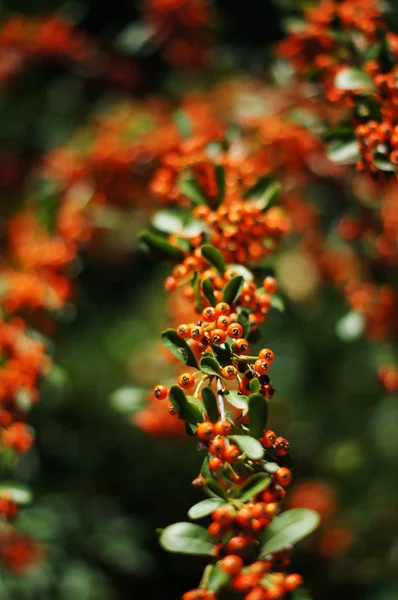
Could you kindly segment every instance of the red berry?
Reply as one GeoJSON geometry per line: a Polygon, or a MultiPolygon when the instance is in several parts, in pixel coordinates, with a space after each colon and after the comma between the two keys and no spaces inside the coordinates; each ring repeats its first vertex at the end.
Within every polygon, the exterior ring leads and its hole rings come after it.
{"type": "Polygon", "coordinates": [[[259,352],[259,358],[264,360],[268,362],[270,364],[272,363],[274,359],[274,355],[273,351],[267,348],[263,349],[259,352]]]}
{"type": "Polygon", "coordinates": [[[211,338],[211,342],[216,345],[220,345],[224,343],[226,340],[227,335],[225,331],[221,329],[215,329],[210,333],[211,338]]]}
{"type": "Polygon", "coordinates": [[[211,440],[214,436],[214,427],[212,423],[207,421],[204,422],[198,425],[198,427],[196,431],[197,436],[201,439],[207,441],[211,440]]]}
{"type": "Polygon", "coordinates": [[[215,307],[215,311],[218,317],[224,315],[228,316],[230,314],[231,310],[230,305],[224,302],[219,302],[215,307]]]}
{"type": "Polygon", "coordinates": [[[187,389],[191,388],[194,385],[195,381],[193,375],[189,373],[184,373],[180,375],[178,379],[178,383],[182,388],[187,389]]]}
{"type": "Polygon", "coordinates": [[[217,439],[212,440],[209,445],[209,450],[211,454],[216,456],[218,455],[222,455],[225,448],[225,443],[224,439],[220,438],[215,438],[217,439]]]}
{"type": "Polygon", "coordinates": [[[302,584],[303,579],[302,579],[301,575],[297,574],[289,574],[285,579],[284,584],[285,590],[289,592],[293,591],[302,584]]]}
{"type": "Polygon", "coordinates": [[[277,483],[283,487],[287,487],[291,482],[292,480],[292,476],[291,472],[288,468],[282,467],[277,470],[275,474],[275,479],[277,483]]]}
{"type": "Polygon", "coordinates": [[[287,455],[289,451],[290,445],[287,439],[282,437],[278,437],[275,442],[275,450],[277,454],[277,455],[282,456],[287,455]]]}
{"type": "Polygon", "coordinates": [[[214,430],[216,434],[222,436],[226,436],[230,434],[232,430],[232,424],[227,420],[219,420],[221,421],[216,422],[214,426],[214,430]]]}
{"type": "Polygon", "coordinates": [[[222,377],[227,380],[231,380],[235,378],[237,374],[237,369],[233,365],[229,365],[225,367],[224,367],[221,372],[222,377]]]}
{"type": "Polygon", "coordinates": [[[209,468],[212,472],[216,473],[220,471],[223,467],[224,466],[224,462],[218,458],[216,457],[214,457],[209,460],[209,468]]]}
{"type": "Polygon", "coordinates": [[[227,329],[227,333],[229,337],[233,339],[237,339],[241,337],[243,333],[243,326],[236,322],[230,324],[227,329]]]}
{"type": "Polygon", "coordinates": [[[226,527],[234,522],[235,517],[233,509],[227,506],[220,506],[213,511],[211,516],[213,520],[221,523],[226,527]]]}
{"type": "Polygon", "coordinates": [[[269,371],[269,366],[268,362],[262,359],[257,359],[259,360],[256,360],[253,366],[254,366],[254,370],[261,375],[265,374],[269,371]]]}
{"type": "Polygon", "coordinates": [[[274,293],[278,290],[278,286],[277,282],[275,278],[271,276],[267,276],[263,281],[263,285],[266,291],[270,293],[274,293]]]}
{"type": "Polygon", "coordinates": [[[159,384],[161,385],[157,385],[153,390],[153,395],[158,399],[164,399],[167,397],[168,393],[168,392],[167,388],[163,385],[159,384]]]}
{"type": "Polygon", "coordinates": [[[230,445],[225,448],[223,456],[226,461],[233,464],[237,461],[241,453],[240,449],[235,445],[230,445]]]}
{"type": "Polygon", "coordinates": [[[276,441],[277,437],[274,431],[270,430],[267,430],[264,434],[264,435],[260,440],[264,447],[272,447],[276,441]]]}
{"type": "Polygon", "coordinates": [[[239,556],[235,555],[227,555],[218,563],[220,568],[230,575],[235,575],[241,571],[244,565],[243,561],[239,556]]]}

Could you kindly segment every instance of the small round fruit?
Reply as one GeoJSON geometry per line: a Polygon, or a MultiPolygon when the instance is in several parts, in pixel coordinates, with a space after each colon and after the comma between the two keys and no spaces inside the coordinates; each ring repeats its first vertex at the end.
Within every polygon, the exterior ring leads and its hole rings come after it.
{"type": "Polygon", "coordinates": [[[272,447],[275,443],[277,437],[274,431],[270,430],[266,430],[264,434],[260,441],[263,445],[265,447],[272,447]]]}
{"type": "Polygon", "coordinates": [[[216,438],[211,441],[209,445],[209,451],[212,455],[217,456],[217,455],[222,456],[225,449],[225,442],[223,438],[216,438]]]}
{"type": "Polygon", "coordinates": [[[236,555],[230,554],[221,559],[218,564],[221,569],[230,575],[235,575],[241,571],[244,565],[243,561],[240,557],[236,555]]]}
{"type": "Polygon", "coordinates": [[[221,420],[216,422],[214,426],[214,430],[216,434],[222,436],[226,436],[230,434],[232,430],[232,424],[227,420],[221,420]]]}
{"type": "Polygon", "coordinates": [[[166,386],[159,384],[153,390],[153,394],[155,397],[156,398],[161,400],[166,398],[168,394],[168,390],[167,390],[166,386]]]}
{"type": "Polygon", "coordinates": [[[284,467],[280,467],[276,472],[275,475],[275,479],[277,483],[283,487],[285,487],[289,486],[292,480],[292,475],[290,469],[284,467]]]}
{"type": "Polygon", "coordinates": [[[278,289],[278,285],[275,277],[269,276],[268,276],[264,279],[263,284],[263,286],[268,293],[275,293],[278,289]]]}
{"type": "Polygon", "coordinates": [[[196,431],[197,436],[202,440],[207,441],[211,440],[214,436],[215,435],[214,431],[214,427],[212,423],[207,421],[204,422],[198,425],[198,427],[196,431]]]}
{"type": "Polygon", "coordinates": [[[224,315],[228,316],[230,314],[231,310],[231,309],[230,305],[225,302],[219,302],[215,307],[215,311],[218,317],[224,315]]]}
{"type": "Polygon", "coordinates": [[[214,307],[210,306],[205,308],[202,312],[202,317],[204,321],[208,322],[212,322],[216,321],[217,317],[216,312],[214,307]]]}
{"type": "Polygon", "coordinates": [[[232,444],[226,447],[223,455],[225,460],[229,463],[233,464],[237,462],[238,459],[241,454],[241,452],[238,446],[232,444]]]}
{"type": "Polygon", "coordinates": [[[236,322],[230,324],[227,329],[227,333],[229,337],[233,339],[237,339],[241,337],[243,333],[243,328],[241,324],[236,322]]]}
{"type": "Polygon", "coordinates": [[[300,574],[289,574],[285,579],[284,584],[285,590],[289,592],[293,591],[302,584],[303,580],[300,574]]]}
{"type": "Polygon", "coordinates": [[[211,338],[211,342],[216,345],[220,345],[224,343],[226,340],[227,335],[225,331],[221,329],[215,329],[210,333],[211,338]]]}
{"type": "Polygon", "coordinates": [[[282,456],[287,455],[289,451],[290,445],[287,439],[282,437],[278,437],[275,442],[275,450],[278,456],[282,456]]]}
{"type": "Polygon", "coordinates": [[[270,364],[272,363],[274,359],[274,355],[273,351],[267,348],[263,348],[259,353],[259,358],[264,360],[268,362],[270,364]]]}
{"type": "Polygon", "coordinates": [[[248,352],[249,348],[249,342],[244,338],[238,338],[235,343],[235,344],[234,348],[237,353],[241,354],[245,354],[248,352]]]}
{"type": "Polygon", "coordinates": [[[214,457],[209,460],[209,468],[213,473],[217,473],[223,469],[224,463],[221,459],[217,457],[214,457]]]}
{"type": "Polygon", "coordinates": [[[192,387],[194,385],[195,381],[193,375],[189,373],[184,373],[179,376],[178,380],[178,384],[184,389],[188,389],[192,387]]]}
{"type": "Polygon", "coordinates": [[[187,339],[190,335],[190,329],[189,325],[184,323],[185,324],[180,324],[177,329],[177,332],[178,336],[184,339],[187,339]]]}
{"type": "Polygon", "coordinates": [[[262,359],[257,359],[259,360],[256,360],[253,366],[254,366],[254,370],[261,375],[265,374],[269,371],[269,366],[268,362],[262,359]]]}
{"type": "Polygon", "coordinates": [[[224,379],[229,380],[235,379],[238,371],[237,370],[233,365],[228,365],[222,369],[221,374],[224,379]]]}

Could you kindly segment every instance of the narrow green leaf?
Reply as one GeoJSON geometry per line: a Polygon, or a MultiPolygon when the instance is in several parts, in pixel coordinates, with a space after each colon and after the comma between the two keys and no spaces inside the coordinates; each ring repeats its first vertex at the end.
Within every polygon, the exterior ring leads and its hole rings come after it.
{"type": "Polygon", "coordinates": [[[330,162],[345,164],[354,164],[360,157],[359,146],[357,140],[339,141],[335,140],[329,144],[327,155],[330,162]]]}
{"type": "Polygon", "coordinates": [[[222,274],[224,274],[226,267],[225,261],[220,251],[211,244],[206,244],[201,247],[201,252],[203,257],[212,265],[222,274]]]}
{"type": "Polygon", "coordinates": [[[187,423],[195,425],[199,423],[203,422],[204,418],[203,412],[194,404],[189,401],[184,392],[178,385],[172,385],[169,392],[169,397],[172,404],[175,409],[181,418],[184,419],[187,423]]]}
{"type": "Polygon", "coordinates": [[[176,110],[173,115],[173,119],[176,125],[182,138],[186,139],[190,138],[193,134],[191,121],[188,116],[184,112],[180,110],[176,110]]]}
{"type": "Polygon", "coordinates": [[[178,183],[178,188],[181,194],[186,197],[192,202],[197,205],[207,204],[207,200],[199,186],[197,182],[194,178],[183,175],[180,179],[178,183]]]}
{"type": "Polygon", "coordinates": [[[198,271],[195,271],[194,275],[191,281],[191,285],[193,289],[195,301],[196,308],[200,313],[203,309],[202,301],[201,297],[199,283],[199,275],[198,271]]]}
{"type": "Polygon", "coordinates": [[[160,543],[163,548],[170,552],[187,554],[212,556],[214,542],[206,529],[196,524],[184,522],[180,522],[169,526],[163,530],[160,536],[160,543]]]}
{"type": "Polygon", "coordinates": [[[263,543],[260,556],[261,558],[279,551],[299,541],[308,535],[317,528],[320,522],[319,514],[312,510],[305,508],[296,508],[287,511],[276,517],[264,532],[263,543]]]}
{"type": "Polygon", "coordinates": [[[225,500],[228,500],[228,496],[227,492],[218,482],[213,479],[210,478],[205,480],[205,485],[208,489],[211,492],[216,495],[216,496],[225,500]]]}
{"type": "Polygon", "coordinates": [[[221,371],[221,367],[215,357],[210,355],[208,355],[201,358],[199,366],[200,370],[209,375],[214,376],[218,376],[221,371]]]}
{"type": "Polygon", "coordinates": [[[152,226],[161,231],[167,233],[175,233],[180,232],[183,228],[183,224],[181,214],[180,214],[174,210],[169,209],[166,209],[155,212],[152,218],[152,226]]]}
{"type": "Polygon", "coordinates": [[[207,414],[211,422],[216,423],[219,419],[219,414],[215,395],[211,387],[208,386],[201,389],[203,403],[207,414]]]}
{"type": "Polygon", "coordinates": [[[260,390],[260,383],[258,378],[256,377],[254,377],[250,382],[250,389],[252,393],[258,393],[260,390]]]}
{"type": "Polygon", "coordinates": [[[231,306],[236,302],[240,295],[244,282],[244,278],[240,275],[238,275],[229,280],[225,286],[223,290],[222,301],[227,303],[231,306]]]}
{"type": "Polygon", "coordinates": [[[0,498],[8,498],[12,501],[19,505],[24,505],[30,503],[32,500],[32,493],[30,489],[24,484],[11,481],[5,481],[0,484],[0,498]]]}
{"type": "Polygon", "coordinates": [[[239,499],[243,502],[251,500],[258,494],[269,486],[271,479],[269,476],[263,473],[256,473],[249,477],[241,488],[240,493],[239,499]]]}
{"type": "Polygon", "coordinates": [[[341,90],[352,91],[374,91],[375,89],[374,83],[372,77],[365,72],[355,68],[348,67],[342,69],[335,78],[334,82],[337,88],[341,90]]]}
{"type": "Polygon", "coordinates": [[[265,428],[267,423],[268,415],[268,404],[266,400],[261,393],[254,393],[249,396],[249,429],[251,436],[257,439],[261,437],[264,433],[265,428]]]}
{"type": "Polygon", "coordinates": [[[260,442],[252,437],[247,435],[233,435],[228,438],[233,440],[239,447],[247,456],[249,458],[256,461],[262,459],[264,454],[264,450],[260,442]]]}
{"type": "Polygon", "coordinates": [[[263,466],[264,470],[271,474],[274,474],[280,467],[280,465],[278,463],[274,462],[266,462],[263,466]]]}
{"type": "Polygon", "coordinates": [[[139,238],[147,247],[153,255],[162,259],[168,259],[180,262],[184,259],[184,254],[181,249],[168,243],[165,239],[159,236],[153,234],[147,231],[143,231],[140,235],[139,238]]]}
{"type": "Polygon", "coordinates": [[[250,333],[251,326],[250,328],[249,312],[244,309],[239,312],[238,317],[238,323],[242,324],[243,330],[243,338],[247,338],[250,333]]]}
{"type": "Polygon", "coordinates": [[[211,346],[217,360],[221,367],[224,367],[231,364],[232,360],[232,353],[230,345],[227,343],[220,345],[213,345],[211,346]]]}
{"type": "Polygon", "coordinates": [[[379,156],[376,155],[373,159],[372,161],[373,165],[377,167],[380,170],[386,172],[395,172],[397,171],[397,167],[391,163],[389,159],[387,157],[383,157],[379,156]]]}
{"type": "Polygon", "coordinates": [[[208,584],[207,588],[211,591],[216,592],[227,585],[231,577],[226,573],[226,571],[222,569],[216,564],[212,569],[208,580],[208,584]]]}
{"type": "Polygon", "coordinates": [[[260,198],[269,188],[272,183],[275,183],[275,177],[271,174],[267,174],[262,177],[257,181],[255,185],[250,188],[245,194],[245,199],[256,198],[260,198]]]}
{"type": "Polygon", "coordinates": [[[275,294],[272,294],[271,297],[271,306],[276,309],[280,311],[280,312],[284,312],[285,310],[285,305],[283,299],[279,296],[275,294]]]}
{"type": "Polygon", "coordinates": [[[226,503],[220,498],[209,498],[199,502],[191,507],[188,512],[188,515],[190,519],[194,520],[203,518],[209,515],[218,507],[226,503]]]}
{"type": "Polygon", "coordinates": [[[187,343],[183,338],[179,337],[177,331],[174,329],[166,329],[161,335],[162,342],[168,350],[172,352],[172,354],[182,362],[186,364],[191,367],[198,368],[197,362],[190,348],[187,343]]]}
{"type": "Polygon", "coordinates": [[[213,287],[210,280],[207,278],[202,281],[202,290],[204,295],[208,301],[211,306],[216,306],[217,302],[216,298],[215,297],[213,287]]]}

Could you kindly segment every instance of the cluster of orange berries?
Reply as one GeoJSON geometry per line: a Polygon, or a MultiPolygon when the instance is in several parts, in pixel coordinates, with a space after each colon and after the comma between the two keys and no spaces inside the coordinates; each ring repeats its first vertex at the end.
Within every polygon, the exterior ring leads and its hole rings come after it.
{"type": "Polygon", "coordinates": [[[380,3],[376,0],[361,2],[354,0],[332,1],[324,0],[315,7],[305,11],[305,28],[301,31],[293,31],[279,46],[280,54],[293,62],[299,72],[308,71],[315,68],[322,83],[325,96],[330,102],[339,103],[354,110],[351,116],[351,124],[359,145],[360,157],[357,163],[357,170],[379,177],[383,171],[396,173],[398,162],[397,139],[396,128],[398,124],[398,91],[396,83],[396,59],[398,55],[398,36],[387,31],[383,23],[380,3]],[[339,86],[338,79],[349,66],[354,67],[355,76],[359,81],[339,86]],[[364,112],[362,104],[366,101],[366,94],[377,105],[378,117],[373,118],[371,109],[364,112]],[[380,47],[379,55],[371,59],[366,58],[368,51],[380,47]],[[364,57],[362,64],[362,76],[358,63],[358,55],[364,57]]]}
{"type": "Polygon", "coordinates": [[[94,58],[97,52],[95,45],[82,33],[77,31],[73,23],[56,16],[41,18],[32,18],[21,16],[13,16],[5,22],[0,31],[0,47],[2,55],[2,60],[0,66],[0,82],[6,82],[13,76],[20,71],[26,61],[32,58],[48,58],[75,62],[88,61],[94,58]]]}

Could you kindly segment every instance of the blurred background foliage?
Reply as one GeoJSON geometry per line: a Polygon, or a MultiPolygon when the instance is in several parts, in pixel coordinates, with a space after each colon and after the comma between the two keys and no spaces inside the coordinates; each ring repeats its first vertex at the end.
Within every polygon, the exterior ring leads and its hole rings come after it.
{"type": "MultiPolygon", "coordinates": [[[[60,313],[52,349],[55,366],[42,385],[41,399],[31,412],[30,421],[37,434],[35,448],[22,457],[14,476],[32,485],[36,499],[18,518],[18,530],[34,537],[42,546],[42,560],[23,574],[3,573],[0,577],[0,597],[5,600],[100,600],[132,598],[174,598],[197,581],[200,559],[169,556],[158,547],[155,529],[182,518],[198,495],[189,487],[202,459],[191,440],[149,435],[132,424],[132,409],[144,406],[147,388],[170,374],[156,340],[167,319],[163,287],[164,269],[137,250],[135,236],[147,217],[136,209],[127,223],[111,212],[115,222],[104,248],[82,254],[76,267],[76,303],[60,313]]],[[[271,427],[291,440],[295,482],[290,494],[290,505],[308,505],[320,510],[325,523],[310,541],[298,547],[293,562],[316,599],[353,598],[364,600],[393,600],[398,597],[398,520],[396,502],[398,490],[398,397],[383,392],[374,369],[385,353],[384,345],[367,342],[340,292],[321,281],[306,263],[301,270],[291,266],[302,259],[293,240],[278,255],[287,302],[286,312],[273,314],[262,328],[266,344],[277,354],[272,377],[278,392],[272,407],[271,427]],[[301,288],[306,268],[314,279],[311,293],[302,300],[292,297],[291,289],[301,288]]],[[[283,37],[283,19],[301,10],[301,2],[218,0],[211,32],[218,44],[212,72],[171,67],[156,45],[148,44],[138,1],[116,0],[112,3],[2,0],[1,22],[16,14],[35,16],[56,12],[76,20],[77,31],[89,35],[99,47],[122,59],[132,57],[134,64],[126,69],[131,77],[124,78],[124,63],[118,63],[120,78],[94,72],[80,61],[70,64],[49,59],[28,61],[0,94],[1,214],[15,211],[43,153],[68,140],[95,114],[125,99],[142,99],[149,92],[177,97],[183,88],[202,86],[226,74],[248,70],[258,75],[267,67],[273,42],[283,37]]],[[[52,192],[36,181],[34,193],[50,213],[52,192]]],[[[323,216],[332,226],[342,207],[328,202],[323,216]]]]}

